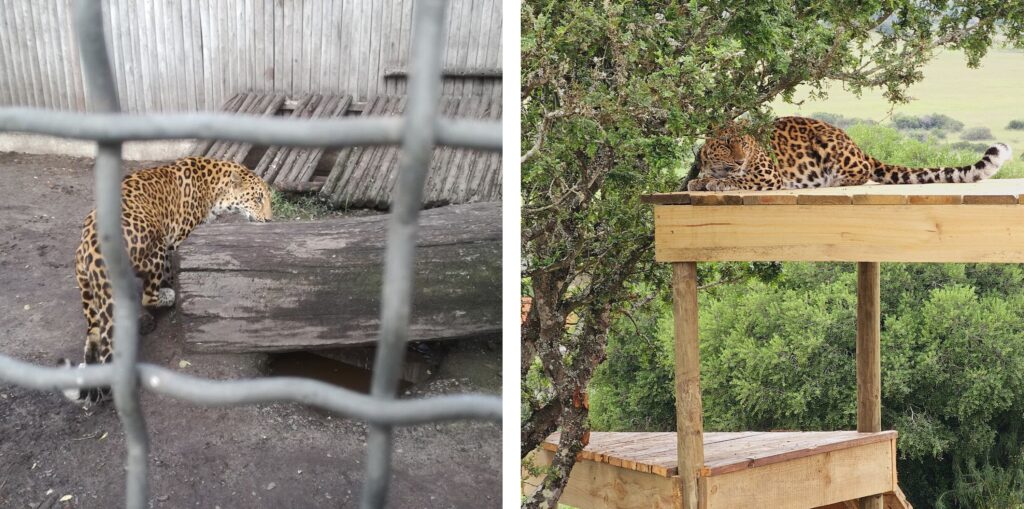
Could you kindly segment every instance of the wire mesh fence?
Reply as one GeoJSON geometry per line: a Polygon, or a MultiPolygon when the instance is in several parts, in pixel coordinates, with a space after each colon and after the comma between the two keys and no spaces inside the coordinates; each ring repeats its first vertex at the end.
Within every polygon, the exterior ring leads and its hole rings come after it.
{"type": "Polygon", "coordinates": [[[0,355],[0,379],[33,389],[54,391],[109,386],[126,436],[126,508],[141,508],[147,505],[149,437],[141,411],[140,390],[146,389],[206,406],[242,405],[269,402],[295,402],[315,406],[371,424],[361,508],[383,507],[389,488],[393,427],[462,419],[501,421],[501,398],[483,395],[451,395],[412,400],[394,399],[409,328],[417,223],[426,174],[434,144],[494,151],[501,150],[501,128],[495,123],[465,120],[446,120],[438,117],[445,0],[418,0],[414,8],[407,109],[403,118],[314,120],[250,119],[240,122],[230,115],[207,113],[134,116],[121,114],[104,37],[100,0],[77,0],[73,19],[81,53],[90,113],[80,114],[20,108],[0,108],[0,131],[20,131],[97,141],[95,165],[95,199],[100,248],[107,262],[115,301],[114,362],[71,370],[43,367],[0,355]],[[381,302],[381,323],[370,396],[309,379],[289,378],[219,381],[201,379],[137,361],[140,289],[126,253],[121,227],[121,150],[123,141],[188,138],[229,140],[256,144],[335,148],[362,145],[398,144],[401,148],[399,179],[389,221],[381,302]]]}

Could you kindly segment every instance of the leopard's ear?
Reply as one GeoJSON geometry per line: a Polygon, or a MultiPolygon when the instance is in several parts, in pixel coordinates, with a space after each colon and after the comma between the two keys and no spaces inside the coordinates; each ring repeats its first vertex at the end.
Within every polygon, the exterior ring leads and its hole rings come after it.
{"type": "Polygon", "coordinates": [[[230,173],[229,180],[229,185],[232,187],[240,187],[243,183],[244,178],[242,172],[236,169],[232,169],[230,173]]]}

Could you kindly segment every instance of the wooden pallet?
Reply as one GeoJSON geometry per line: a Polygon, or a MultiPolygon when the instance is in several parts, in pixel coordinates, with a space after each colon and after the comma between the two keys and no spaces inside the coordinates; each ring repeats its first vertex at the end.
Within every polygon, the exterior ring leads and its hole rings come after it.
{"type": "MultiPolygon", "coordinates": [[[[832,432],[704,432],[704,464],[698,479],[700,507],[708,509],[742,509],[746,508],[807,509],[838,504],[865,496],[897,492],[895,456],[896,432],[862,433],[851,431],[832,432]]],[[[675,507],[679,481],[676,433],[622,433],[594,432],[579,458],[560,501],[571,506],[591,508],[640,508],[675,507]]],[[[555,432],[531,458],[536,465],[550,464],[560,435],[555,432]]],[[[527,476],[524,480],[524,490],[533,490],[540,479],[527,476]]]]}
{"type": "MultiPolygon", "coordinates": [[[[267,182],[289,190],[318,190],[316,186],[302,186],[314,179],[315,170],[325,152],[323,148],[311,148],[271,146],[254,168],[254,172],[264,178],[267,182]]],[[[330,95],[308,94],[298,98],[296,105],[289,117],[301,119],[339,118],[344,116],[352,104],[352,97],[348,95],[330,95]]]]}
{"type": "MultiPolygon", "coordinates": [[[[262,116],[272,116],[276,114],[285,102],[286,96],[280,93],[241,92],[229,99],[220,110],[221,112],[241,115],[262,116]]],[[[240,163],[247,157],[253,146],[248,143],[234,142],[219,140],[200,140],[190,149],[189,156],[203,156],[216,159],[229,160],[240,163]]]]}
{"type": "MultiPolygon", "coordinates": [[[[321,191],[321,195],[336,207],[355,207],[386,208],[390,205],[399,169],[398,146],[371,146],[346,149],[341,151],[321,191]]],[[[439,147],[434,150],[424,189],[424,204],[429,206],[486,201],[501,201],[501,155],[497,153],[447,147],[439,147]]],[[[455,97],[442,97],[439,107],[441,113],[447,118],[469,118],[496,121],[501,118],[501,101],[479,96],[455,97]]],[[[362,112],[362,116],[397,116],[403,114],[406,101],[405,97],[393,96],[379,96],[371,99],[362,112]]]]}

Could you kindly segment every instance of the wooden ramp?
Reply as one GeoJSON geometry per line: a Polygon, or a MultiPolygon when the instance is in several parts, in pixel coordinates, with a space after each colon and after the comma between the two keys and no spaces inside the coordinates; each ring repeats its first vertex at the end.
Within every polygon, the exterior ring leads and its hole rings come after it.
{"type": "MultiPolygon", "coordinates": [[[[708,432],[703,434],[704,466],[698,479],[698,498],[701,509],[809,509],[828,506],[843,507],[845,502],[872,495],[889,494],[885,501],[896,504],[902,495],[898,490],[896,475],[896,432],[860,433],[853,431],[831,432],[708,432]]],[[[593,432],[588,444],[580,454],[560,502],[577,508],[675,508],[679,482],[676,433],[593,432]]],[[[555,433],[532,455],[535,465],[550,464],[560,436],[555,433]]],[[[523,490],[530,493],[538,484],[538,478],[525,477],[523,490]]],[[[909,505],[886,505],[895,509],[909,505]]]]}
{"type": "MultiPolygon", "coordinates": [[[[398,171],[398,146],[372,146],[342,149],[321,191],[321,195],[336,207],[363,207],[385,209],[390,205],[398,171]]],[[[501,153],[439,147],[434,151],[425,186],[424,204],[430,206],[438,205],[501,200],[501,153]]],[[[441,99],[440,110],[444,116],[451,118],[469,118],[496,121],[501,118],[501,99],[476,96],[458,97],[446,96],[441,99]]],[[[403,114],[406,101],[404,96],[379,96],[370,100],[362,112],[363,116],[397,116],[403,114]]]]}

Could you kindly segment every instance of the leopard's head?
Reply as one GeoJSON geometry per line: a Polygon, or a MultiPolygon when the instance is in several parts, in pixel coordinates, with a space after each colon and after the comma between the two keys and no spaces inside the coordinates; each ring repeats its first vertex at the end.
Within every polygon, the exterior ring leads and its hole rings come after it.
{"type": "Polygon", "coordinates": [[[262,222],[272,221],[271,198],[271,190],[264,180],[249,170],[239,165],[228,168],[229,174],[224,177],[222,188],[212,209],[210,215],[215,216],[225,212],[235,212],[244,215],[249,221],[262,222]]]}
{"type": "Polygon", "coordinates": [[[700,168],[706,175],[716,178],[724,178],[737,173],[741,173],[746,170],[746,165],[749,158],[752,140],[748,135],[725,134],[708,138],[699,153],[700,168]]]}

